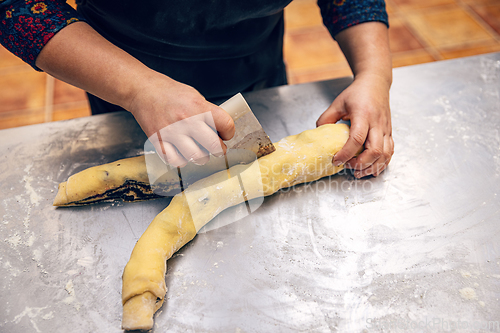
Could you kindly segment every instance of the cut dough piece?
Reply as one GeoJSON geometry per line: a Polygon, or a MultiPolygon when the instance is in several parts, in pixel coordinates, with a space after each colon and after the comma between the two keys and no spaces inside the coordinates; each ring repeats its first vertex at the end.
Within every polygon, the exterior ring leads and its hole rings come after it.
{"type": "MultiPolygon", "coordinates": [[[[224,209],[243,202],[241,195],[230,195],[235,191],[234,182],[225,182],[232,174],[239,173],[245,166],[237,165],[227,170],[221,171],[195,183],[183,192],[176,195],[167,208],[157,215],[135,246],[123,274],[122,296],[123,308],[123,328],[128,330],[141,329],[150,329],[153,324],[152,318],[155,311],[162,305],[167,290],[165,284],[166,262],[175,252],[195,237],[199,225],[195,226],[193,215],[198,220],[196,224],[205,224],[224,209]],[[198,205],[189,205],[187,197],[201,189],[205,189],[203,202],[198,205]],[[151,306],[151,293],[156,297],[155,307],[151,306]]],[[[321,126],[315,129],[305,131],[297,135],[286,137],[275,144],[276,151],[257,160],[262,182],[263,193],[257,189],[246,190],[247,200],[262,195],[268,196],[282,188],[316,180],[336,173],[344,167],[334,167],[332,161],[333,155],[342,148],[349,136],[349,127],[344,124],[332,124],[321,126]]]]}
{"type": "Polygon", "coordinates": [[[146,330],[150,329],[153,325],[153,317],[150,315],[158,310],[157,309],[162,305],[157,306],[157,297],[150,292],[145,292],[140,298],[136,297],[129,300],[127,307],[123,309],[123,320],[122,327],[134,327],[135,330],[146,330]]]}
{"type": "Polygon", "coordinates": [[[72,206],[121,199],[125,201],[143,200],[158,197],[153,191],[149,184],[149,180],[144,156],[139,156],[120,160],[110,163],[89,168],[82,171],[69,177],[67,181],[59,184],[58,192],[53,203],[54,206],[72,206]]]}
{"type": "Polygon", "coordinates": [[[147,155],[124,159],[86,169],[69,177],[67,181],[59,184],[58,192],[53,203],[54,206],[74,206],[119,200],[128,201],[146,200],[166,196],[172,196],[181,192],[181,179],[183,187],[187,187],[200,179],[226,168],[226,160],[230,166],[237,164],[241,159],[249,161],[249,156],[239,156],[228,160],[211,156],[209,162],[202,166],[191,163],[181,169],[181,178],[180,179],[178,169],[168,166],[155,153],[147,155]],[[150,184],[149,176],[154,180],[154,184],[150,184]]]}

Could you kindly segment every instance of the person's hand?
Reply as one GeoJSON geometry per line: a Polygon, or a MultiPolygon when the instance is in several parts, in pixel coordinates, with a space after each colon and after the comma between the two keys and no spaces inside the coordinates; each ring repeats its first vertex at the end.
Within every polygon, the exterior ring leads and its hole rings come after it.
{"type": "Polygon", "coordinates": [[[223,155],[227,149],[221,138],[228,141],[234,134],[234,123],[231,117],[221,108],[209,102],[194,88],[171,79],[161,74],[154,72],[144,85],[137,91],[128,108],[155,147],[159,155],[169,164],[176,167],[182,167],[189,161],[199,164],[205,164],[209,159],[209,153],[216,155],[223,155]]]}
{"type": "Polygon", "coordinates": [[[371,76],[358,76],[351,85],[347,88],[335,99],[331,105],[318,119],[317,126],[329,123],[335,123],[341,119],[351,121],[351,128],[349,138],[344,146],[334,157],[333,164],[338,166],[344,163],[346,167],[354,170],[354,176],[358,178],[370,175],[377,176],[386,168],[394,152],[394,143],[392,137],[392,132],[389,102],[389,85],[375,75],[371,76]],[[356,153],[364,146],[365,150],[356,157],[356,153]]]}

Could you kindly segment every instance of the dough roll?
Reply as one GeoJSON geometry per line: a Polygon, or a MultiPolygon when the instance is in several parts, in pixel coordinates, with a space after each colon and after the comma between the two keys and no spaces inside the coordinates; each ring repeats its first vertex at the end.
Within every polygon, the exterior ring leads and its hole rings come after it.
{"type": "Polygon", "coordinates": [[[157,197],[149,185],[149,180],[144,155],[131,158],[123,159],[110,163],[89,168],[82,171],[69,177],[67,181],[59,184],[58,192],[53,203],[54,206],[73,206],[114,200],[119,199],[126,201],[142,200],[157,197]]]}
{"type": "Polygon", "coordinates": [[[329,124],[291,136],[284,138],[275,144],[276,151],[260,158],[253,164],[258,168],[241,165],[234,166],[227,170],[220,171],[193,184],[183,192],[175,195],[169,206],[158,214],[138,241],[124,270],[122,290],[123,314],[122,327],[127,330],[151,329],[153,325],[153,315],[162,305],[167,289],[165,284],[166,262],[174,253],[195,237],[197,231],[224,209],[259,196],[268,196],[283,188],[333,175],[341,170],[344,166],[334,167],[332,161],[333,155],[342,148],[349,136],[349,127],[344,124],[329,124]],[[244,196],[235,175],[241,175],[244,183],[244,196]],[[245,178],[253,181],[245,183],[245,178]]]}
{"type": "MultiPolygon", "coordinates": [[[[88,168],[69,177],[67,181],[59,184],[58,191],[53,203],[54,206],[77,206],[103,202],[109,202],[120,200],[129,202],[145,200],[174,195],[181,192],[182,186],[185,188],[197,181],[226,168],[226,162],[222,159],[211,156],[209,162],[202,166],[190,163],[179,171],[178,169],[168,166],[155,154],[142,155],[88,168]],[[149,183],[152,178],[153,184],[149,183]]],[[[238,160],[228,160],[229,166],[237,164],[238,160]]]]}

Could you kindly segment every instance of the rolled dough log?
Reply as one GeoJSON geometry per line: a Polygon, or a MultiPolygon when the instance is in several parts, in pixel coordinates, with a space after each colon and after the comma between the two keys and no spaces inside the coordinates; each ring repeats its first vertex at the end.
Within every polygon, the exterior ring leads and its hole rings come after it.
{"type": "MultiPolygon", "coordinates": [[[[162,305],[167,289],[165,284],[166,262],[174,253],[195,237],[196,231],[223,210],[242,202],[241,189],[238,182],[230,181],[231,174],[241,173],[246,166],[236,165],[225,171],[221,171],[195,183],[183,192],[176,195],[167,208],[157,215],[135,246],[123,274],[122,296],[123,308],[122,327],[127,330],[144,329],[151,329],[153,325],[153,315],[162,305]],[[204,200],[190,200],[189,197],[198,194],[202,195],[204,200]]],[[[342,148],[349,136],[349,127],[343,124],[329,124],[285,138],[275,144],[276,151],[258,159],[258,172],[250,168],[245,171],[250,180],[260,173],[262,187],[256,186],[254,188],[245,186],[247,200],[263,195],[268,196],[282,188],[316,180],[336,173],[344,167],[333,167],[332,160],[334,154],[342,148]]],[[[259,183],[253,178],[255,185],[259,183]]]]}
{"type": "Polygon", "coordinates": [[[82,171],[69,177],[67,181],[59,184],[58,192],[53,203],[54,206],[73,206],[120,199],[127,201],[157,197],[154,193],[149,184],[149,180],[144,155],[131,158],[123,159],[110,163],[89,168],[82,171]]]}
{"type": "Polygon", "coordinates": [[[181,170],[180,175],[178,170],[163,163],[157,154],[149,154],[145,156],[139,156],[120,160],[106,164],[95,166],[84,170],[69,177],[67,181],[59,184],[58,192],[53,203],[54,206],[73,206],[86,205],[94,203],[120,200],[127,201],[136,201],[174,195],[181,192],[181,180],[184,188],[205,177],[226,168],[226,161],[231,167],[239,162],[238,158],[228,160],[211,156],[210,161],[201,167],[191,162],[181,170]],[[154,180],[154,184],[150,184],[150,177],[154,180]]]}

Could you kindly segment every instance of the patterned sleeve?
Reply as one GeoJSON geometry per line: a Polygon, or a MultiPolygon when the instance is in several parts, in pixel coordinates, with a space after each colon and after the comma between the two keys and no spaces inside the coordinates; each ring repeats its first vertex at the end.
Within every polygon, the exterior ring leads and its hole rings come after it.
{"type": "Polygon", "coordinates": [[[0,0],[0,43],[10,51],[37,70],[40,71],[35,64],[36,58],[44,46],[59,30],[72,23],[78,21],[83,20],[72,7],[63,0],[0,0]]]}
{"type": "Polygon", "coordinates": [[[387,13],[385,8],[385,4],[384,0],[318,0],[318,5],[320,8],[324,24],[328,29],[334,38],[340,31],[363,22],[378,21],[382,22],[389,26],[387,13]]]}

